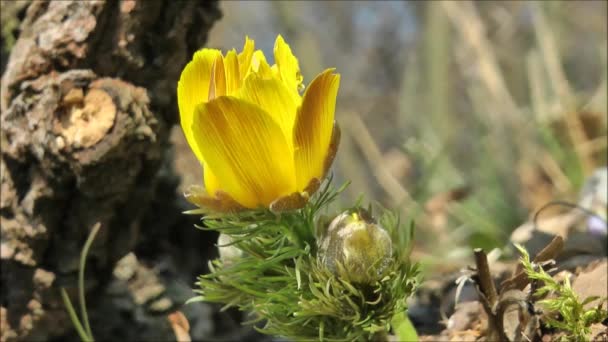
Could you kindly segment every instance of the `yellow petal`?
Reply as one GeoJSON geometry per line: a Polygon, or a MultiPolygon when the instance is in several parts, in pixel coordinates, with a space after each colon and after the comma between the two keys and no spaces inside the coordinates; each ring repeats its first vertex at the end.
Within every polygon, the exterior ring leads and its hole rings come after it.
{"type": "Polygon", "coordinates": [[[221,97],[197,107],[193,126],[197,143],[208,165],[227,194],[243,206],[253,209],[261,205],[267,206],[275,199],[295,191],[295,174],[293,160],[293,155],[289,153],[288,144],[279,126],[271,116],[255,105],[233,97],[221,97]]]}
{"type": "Polygon", "coordinates": [[[219,189],[220,191],[221,187],[219,181],[213,172],[208,165],[203,165],[203,168],[204,172],[203,176],[205,187],[205,189],[209,195],[214,196],[219,189]]]}
{"type": "Polygon", "coordinates": [[[244,44],[243,51],[238,55],[239,71],[240,77],[242,81],[249,71],[252,58],[255,49],[255,45],[254,41],[247,36],[244,44]]]}
{"type": "Polygon", "coordinates": [[[267,62],[264,53],[260,50],[256,50],[253,54],[249,73],[252,71],[257,73],[264,78],[272,78],[272,72],[270,67],[267,62]]]}
{"type": "Polygon", "coordinates": [[[281,79],[279,69],[277,65],[275,64],[271,66],[271,71],[274,78],[281,79]]]}
{"type": "Polygon", "coordinates": [[[329,147],[323,163],[323,170],[321,178],[325,177],[331,166],[336,155],[339,145],[341,136],[341,132],[340,128],[336,122],[334,122],[333,132],[331,137],[329,147]]]}
{"type": "Polygon", "coordinates": [[[280,80],[273,78],[267,79],[263,78],[258,74],[253,73],[247,77],[244,84],[239,93],[238,97],[257,105],[271,116],[279,125],[289,144],[290,151],[293,151],[293,127],[297,110],[299,103],[291,96],[289,91],[284,84],[280,80]]]}
{"type": "Polygon", "coordinates": [[[213,63],[210,82],[209,88],[208,101],[212,100],[217,97],[226,95],[226,77],[224,67],[224,60],[222,55],[218,55],[213,63]]]}
{"type": "Polygon", "coordinates": [[[293,54],[288,44],[284,40],[282,36],[278,34],[274,47],[274,54],[275,62],[278,67],[278,71],[282,80],[286,83],[290,91],[298,92],[303,80],[300,70],[298,60],[293,54]]]}
{"type": "Polygon", "coordinates": [[[194,111],[195,107],[199,104],[206,101],[208,97],[211,74],[213,63],[217,57],[222,55],[219,50],[211,49],[203,49],[196,52],[193,57],[192,61],[188,63],[182,72],[178,85],[177,94],[178,92],[178,104],[180,115],[180,123],[188,143],[198,159],[202,162],[202,155],[198,149],[193,137],[192,126],[194,111]]]}
{"type": "Polygon", "coordinates": [[[299,190],[304,189],[312,178],[322,179],[324,171],[324,161],[327,156],[333,129],[336,99],[340,79],[339,75],[333,73],[334,69],[328,69],[316,77],[308,87],[303,97],[302,105],[298,111],[294,128],[294,143],[297,186],[299,190]]]}
{"type": "Polygon", "coordinates": [[[235,50],[229,51],[224,59],[224,63],[226,84],[226,95],[232,95],[240,88],[241,84],[239,65],[238,58],[235,50]]]}

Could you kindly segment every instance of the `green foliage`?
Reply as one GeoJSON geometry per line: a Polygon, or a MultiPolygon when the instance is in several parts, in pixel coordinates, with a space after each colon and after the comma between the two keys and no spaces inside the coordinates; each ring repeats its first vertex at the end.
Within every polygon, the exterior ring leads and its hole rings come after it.
{"type": "Polygon", "coordinates": [[[598,306],[588,309],[584,308],[587,304],[601,298],[595,296],[588,297],[581,301],[571,287],[570,282],[567,277],[563,283],[558,282],[552,277],[541,267],[532,263],[528,253],[522,246],[515,245],[522,255],[520,260],[528,277],[532,280],[540,281],[542,286],[538,288],[534,294],[539,298],[543,298],[550,294],[551,296],[538,302],[542,305],[550,312],[559,314],[559,319],[549,315],[545,317],[545,323],[550,327],[556,328],[567,333],[562,339],[565,340],[586,340],[591,331],[590,326],[595,323],[600,323],[608,318],[608,310],[602,307],[604,303],[608,303],[608,298],[602,298],[598,306]]]}
{"type": "Polygon", "coordinates": [[[406,300],[414,291],[418,283],[418,267],[410,263],[407,257],[412,229],[404,228],[396,215],[386,213],[379,219],[394,240],[394,256],[384,277],[372,284],[356,284],[336,276],[316,256],[317,245],[316,234],[321,210],[327,206],[343,188],[336,191],[330,190],[328,183],[305,208],[296,211],[278,214],[267,211],[252,211],[245,213],[208,216],[203,219],[208,228],[230,236],[232,242],[227,246],[220,246],[220,256],[223,248],[236,248],[238,257],[222,257],[210,263],[210,273],[199,277],[197,284],[200,289],[196,291],[199,295],[190,301],[205,301],[225,304],[225,308],[235,306],[244,311],[254,312],[256,316],[250,323],[258,323],[256,327],[260,332],[301,340],[350,341],[376,339],[387,334],[391,328],[391,321],[395,315],[406,311],[406,300]]]}

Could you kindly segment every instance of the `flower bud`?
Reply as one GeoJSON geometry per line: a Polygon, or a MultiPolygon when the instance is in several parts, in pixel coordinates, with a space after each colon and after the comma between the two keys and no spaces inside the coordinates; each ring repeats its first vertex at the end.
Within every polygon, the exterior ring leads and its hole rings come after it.
{"type": "Polygon", "coordinates": [[[360,211],[354,212],[348,211],[337,216],[329,225],[326,232],[320,238],[318,244],[319,260],[335,274],[352,282],[370,284],[381,279],[390,263],[392,252],[392,241],[386,230],[366,216],[364,212],[360,211]]]}

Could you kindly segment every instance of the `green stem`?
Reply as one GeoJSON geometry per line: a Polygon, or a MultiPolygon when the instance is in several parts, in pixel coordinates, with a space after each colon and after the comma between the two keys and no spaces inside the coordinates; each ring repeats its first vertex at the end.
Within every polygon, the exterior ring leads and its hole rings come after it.
{"type": "Polygon", "coordinates": [[[74,325],[76,330],[82,341],[94,341],[87,334],[82,326],[66,291],[64,288],[61,288],[61,295],[65,306],[69,314],[71,320],[74,325]]]}
{"type": "Polygon", "coordinates": [[[93,341],[93,337],[89,322],[86,308],[85,293],[84,279],[86,260],[87,255],[90,248],[101,226],[98,222],[92,229],[89,235],[81,252],[79,270],[78,278],[79,296],[81,315],[85,330],[91,341],[93,341]]]}
{"type": "Polygon", "coordinates": [[[391,324],[393,326],[393,330],[399,341],[416,342],[418,341],[418,336],[415,327],[409,319],[406,312],[398,312],[393,318],[391,324]]]}

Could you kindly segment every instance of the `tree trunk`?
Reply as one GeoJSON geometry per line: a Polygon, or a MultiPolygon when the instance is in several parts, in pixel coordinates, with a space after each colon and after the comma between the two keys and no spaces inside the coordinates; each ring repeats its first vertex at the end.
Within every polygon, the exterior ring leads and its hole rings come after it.
{"type": "MultiPolygon", "coordinates": [[[[47,340],[74,332],[58,293],[61,286],[75,293],[79,253],[90,230],[95,223],[101,223],[101,230],[90,252],[85,278],[93,332],[98,339],[165,340],[171,337],[171,330],[163,313],[175,308],[176,303],[158,302],[167,285],[137,292],[138,284],[159,276],[143,260],[152,254],[157,259],[169,250],[179,250],[179,239],[191,241],[168,229],[178,223],[190,232],[192,220],[182,219],[179,213],[183,208],[175,194],[176,181],[171,169],[169,132],[178,119],[175,92],[180,72],[195,50],[204,44],[211,25],[221,16],[216,1],[126,0],[122,1],[68,1],[32,2],[28,6],[2,79],[0,98],[1,116],[0,203],[1,237],[0,340],[47,340]],[[121,260],[121,269],[115,268],[117,261],[133,250],[142,252],[121,260]],[[151,305],[157,307],[156,318],[150,310],[151,305]]],[[[184,288],[192,287],[189,273],[184,288]]],[[[197,263],[205,263],[199,252],[197,263]]],[[[171,268],[170,274],[181,272],[171,268]]]]}

